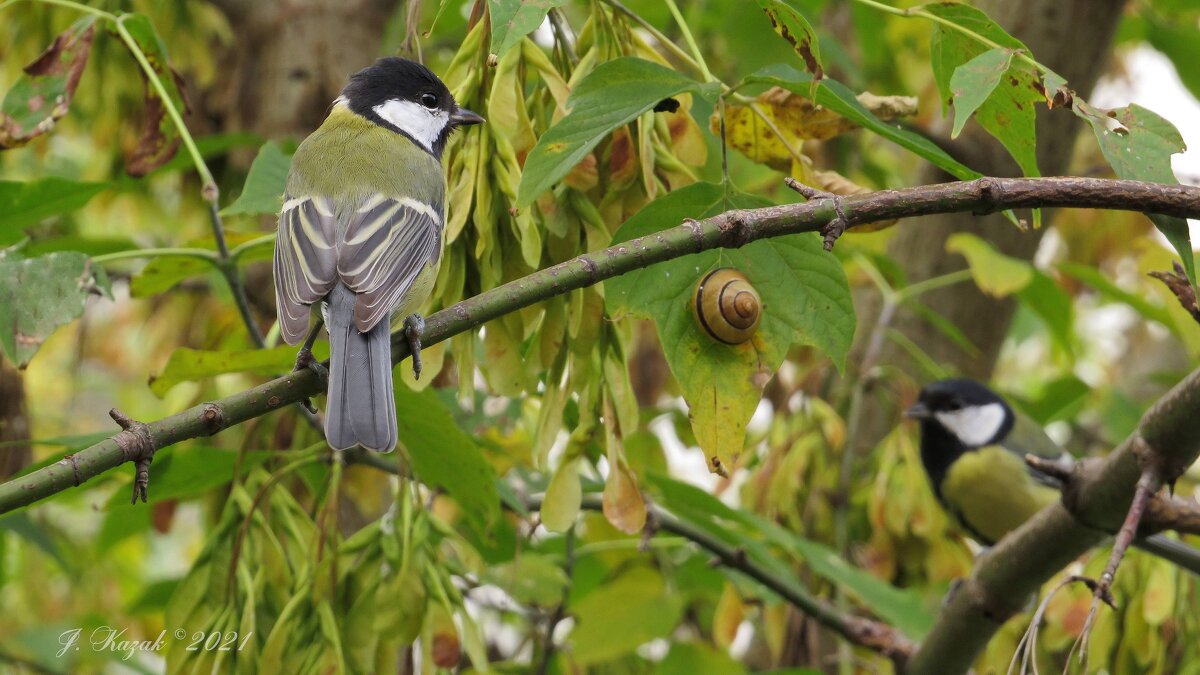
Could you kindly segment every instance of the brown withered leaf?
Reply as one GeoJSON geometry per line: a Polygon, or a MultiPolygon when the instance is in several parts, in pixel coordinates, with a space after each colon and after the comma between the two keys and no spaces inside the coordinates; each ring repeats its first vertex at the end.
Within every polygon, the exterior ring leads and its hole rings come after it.
{"type": "MultiPolygon", "coordinates": [[[[816,105],[809,99],[782,88],[773,87],[756,98],[760,110],[786,138],[792,148],[798,148],[805,140],[826,140],[859,128],[857,124],[825,108],[816,105]]],[[[794,159],[787,147],[763,121],[747,106],[730,105],[726,107],[726,140],[729,145],[753,160],[788,172],[794,159]]],[[[876,116],[885,121],[917,114],[917,103],[914,97],[879,96],[866,92],[857,97],[859,102],[876,116]]],[[[710,119],[710,126],[714,134],[719,134],[719,110],[710,119]]]]}
{"type": "MultiPolygon", "coordinates": [[[[181,142],[178,130],[168,115],[166,107],[144,72],[139,67],[138,72],[143,76],[145,105],[138,139],[135,146],[124,152],[127,173],[136,177],[143,176],[167,162],[173,157],[181,142]]],[[[181,77],[169,66],[165,46],[150,22],[143,14],[126,14],[122,19],[122,23],[146,58],[155,74],[163,86],[172,105],[185,114],[189,109],[181,77]]]]}
{"type": "Polygon", "coordinates": [[[24,68],[24,73],[9,91],[0,105],[0,149],[19,147],[50,130],[66,113],[90,54],[95,28],[95,17],[84,17],[58,36],[40,56],[24,68]]]}

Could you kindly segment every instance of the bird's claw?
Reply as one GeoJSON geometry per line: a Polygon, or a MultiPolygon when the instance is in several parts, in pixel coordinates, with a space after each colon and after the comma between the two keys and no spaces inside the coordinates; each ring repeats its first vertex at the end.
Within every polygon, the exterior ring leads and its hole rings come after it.
{"type": "Polygon", "coordinates": [[[419,380],[420,374],[422,369],[421,354],[421,338],[425,328],[425,322],[423,317],[419,314],[414,313],[408,316],[404,321],[404,332],[412,355],[414,379],[419,380]]]}

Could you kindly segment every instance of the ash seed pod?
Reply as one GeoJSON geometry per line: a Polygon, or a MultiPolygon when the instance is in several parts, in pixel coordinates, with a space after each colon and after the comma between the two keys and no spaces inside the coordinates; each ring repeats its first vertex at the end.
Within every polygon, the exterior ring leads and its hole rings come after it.
{"type": "Polygon", "coordinates": [[[744,343],[752,337],[760,321],[762,312],[761,299],[745,275],[733,268],[717,268],[701,278],[694,291],[693,315],[701,330],[719,342],[732,345],[744,343]]]}

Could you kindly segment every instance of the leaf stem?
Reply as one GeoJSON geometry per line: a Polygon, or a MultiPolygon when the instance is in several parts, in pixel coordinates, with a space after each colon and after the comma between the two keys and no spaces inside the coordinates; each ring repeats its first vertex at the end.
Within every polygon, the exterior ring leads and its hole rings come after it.
{"type": "MultiPolygon", "coordinates": [[[[54,5],[72,9],[84,13],[112,21],[117,21],[117,16],[111,13],[77,2],[70,0],[35,0],[41,4],[54,5]]],[[[0,3],[0,10],[5,9],[8,5],[15,4],[21,0],[11,0],[8,2],[0,3]]]]}
{"type": "MultiPolygon", "coordinates": [[[[860,4],[882,12],[905,18],[917,17],[933,22],[960,33],[992,49],[1012,49],[994,41],[979,33],[957,23],[931,13],[919,6],[905,9],[890,6],[876,0],[853,0],[860,4]]],[[[1044,75],[1052,73],[1051,69],[1037,61],[1023,50],[1013,50],[1017,59],[1023,61],[1044,75]]]]}
{"type": "Polygon", "coordinates": [[[666,49],[682,62],[703,76],[707,75],[711,77],[706,68],[696,61],[684,50],[677,45],[668,37],[652,24],[617,0],[604,0],[604,2],[639,25],[653,37],[666,49]]]}
{"type": "Polygon", "coordinates": [[[147,248],[143,249],[133,249],[92,256],[91,261],[101,264],[131,259],[165,257],[188,257],[201,259],[215,265],[219,263],[217,255],[212,251],[194,248],[147,248]]]}
{"type": "Polygon", "coordinates": [[[700,49],[688,25],[676,4],[675,0],[665,0],[669,10],[679,27],[697,65],[706,82],[713,82],[718,81],[712,74],[707,65],[700,49]]]}

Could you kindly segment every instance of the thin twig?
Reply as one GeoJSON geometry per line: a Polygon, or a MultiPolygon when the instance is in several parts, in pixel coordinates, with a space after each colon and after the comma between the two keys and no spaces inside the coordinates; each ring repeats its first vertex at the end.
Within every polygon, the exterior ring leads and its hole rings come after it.
{"type": "Polygon", "coordinates": [[[547,624],[541,661],[537,670],[537,675],[543,675],[547,673],[556,648],[554,633],[556,627],[564,618],[572,584],[575,559],[575,528],[571,527],[565,534],[564,541],[565,549],[563,570],[568,583],[563,587],[561,600],[548,620],[547,624]]]}

